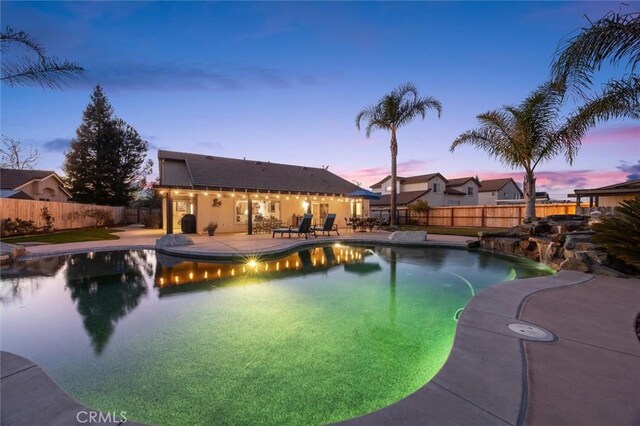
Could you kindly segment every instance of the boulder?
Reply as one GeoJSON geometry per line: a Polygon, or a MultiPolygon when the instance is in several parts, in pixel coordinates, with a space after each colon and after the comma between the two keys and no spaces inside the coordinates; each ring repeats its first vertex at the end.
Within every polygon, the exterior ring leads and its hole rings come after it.
{"type": "Polygon", "coordinates": [[[2,242],[0,242],[0,255],[3,260],[3,264],[9,263],[15,260],[17,257],[28,254],[28,252],[25,247],[18,245],[11,244],[2,242]]]}
{"type": "Polygon", "coordinates": [[[586,251],[594,251],[598,250],[601,251],[605,250],[604,247],[594,244],[590,242],[576,242],[575,245],[575,250],[586,251]]]}
{"type": "Polygon", "coordinates": [[[428,236],[426,231],[395,231],[388,236],[388,240],[392,241],[403,242],[421,242],[426,241],[428,236]]]}
{"type": "Polygon", "coordinates": [[[155,249],[162,248],[173,247],[190,245],[194,244],[193,240],[188,236],[184,234],[167,234],[156,240],[155,249]]]}
{"type": "Polygon", "coordinates": [[[561,270],[567,270],[583,272],[588,272],[589,270],[588,265],[576,258],[570,258],[566,259],[560,263],[559,268],[561,270]]]}
{"type": "Polygon", "coordinates": [[[467,243],[467,247],[471,249],[480,248],[481,246],[481,244],[479,240],[468,240],[467,243]]]}
{"type": "Polygon", "coordinates": [[[627,278],[628,275],[611,268],[597,264],[592,264],[590,267],[590,272],[596,275],[600,275],[605,276],[621,278],[627,278]]]}
{"type": "Polygon", "coordinates": [[[591,263],[600,265],[604,265],[609,263],[609,256],[607,252],[605,251],[598,250],[596,251],[586,251],[586,253],[591,263]]]}

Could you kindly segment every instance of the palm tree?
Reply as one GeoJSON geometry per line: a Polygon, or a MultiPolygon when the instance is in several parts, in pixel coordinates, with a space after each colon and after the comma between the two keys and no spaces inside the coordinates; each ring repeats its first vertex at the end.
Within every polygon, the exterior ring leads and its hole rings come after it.
{"type": "Polygon", "coordinates": [[[552,66],[552,76],[554,80],[564,84],[586,99],[586,104],[577,110],[576,115],[580,117],[580,121],[591,126],[598,122],[616,118],[625,118],[640,119],[640,79],[635,71],[640,62],[640,12],[621,14],[611,12],[582,30],[579,34],[566,40],[559,48],[552,66]],[[598,95],[585,94],[592,85],[594,73],[599,70],[605,61],[614,66],[622,64],[630,71],[629,76],[618,80],[610,80],[598,95]]]}
{"type": "Polygon", "coordinates": [[[67,61],[60,62],[55,58],[47,57],[45,51],[36,41],[23,31],[16,31],[7,26],[4,31],[0,33],[0,51],[4,57],[2,65],[2,72],[0,80],[10,86],[22,85],[27,86],[39,86],[45,88],[59,88],[65,82],[65,78],[76,78],[84,69],[75,63],[67,61]],[[19,45],[34,54],[36,58],[23,57],[19,60],[7,60],[8,46],[19,45]]]}
{"type": "Polygon", "coordinates": [[[377,129],[388,130],[391,134],[390,148],[391,152],[391,182],[390,205],[390,225],[394,227],[396,220],[396,212],[397,160],[398,148],[396,132],[402,126],[407,124],[418,116],[425,118],[427,110],[436,109],[439,119],[442,111],[441,103],[433,97],[419,97],[417,88],[411,83],[406,83],[385,95],[376,104],[361,111],[355,118],[356,126],[360,131],[362,120],[367,121],[366,130],[366,135],[368,139],[373,130],[377,129]]]}
{"type": "Polygon", "coordinates": [[[527,208],[525,222],[535,221],[535,170],[538,165],[563,153],[567,162],[571,165],[580,146],[580,139],[590,127],[574,117],[564,118],[560,117],[564,88],[548,82],[539,87],[517,106],[505,106],[500,109],[486,112],[477,116],[481,126],[476,129],[464,132],[452,143],[450,149],[451,153],[460,145],[469,144],[480,148],[488,152],[490,156],[498,159],[504,164],[512,168],[521,168],[525,170],[524,187],[527,208]]]}

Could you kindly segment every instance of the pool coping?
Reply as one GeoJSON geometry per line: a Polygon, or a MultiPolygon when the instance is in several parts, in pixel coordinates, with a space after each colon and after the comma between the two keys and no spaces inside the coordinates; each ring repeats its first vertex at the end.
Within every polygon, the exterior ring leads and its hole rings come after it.
{"type": "MultiPolygon", "coordinates": [[[[411,395],[391,405],[359,417],[348,419],[340,423],[359,424],[412,424],[428,422],[439,424],[463,423],[473,419],[475,424],[521,424],[525,416],[528,387],[523,338],[507,328],[508,324],[536,325],[520,319],[521,308],[528,298],[543,290],[584,283],[592,280],[595,276],[578,272],[560,271],[556,275],[511,281],[496,284],[481,291],[470,300],[458,321],[454,342],[447,360],[436,376],[411,395]]],[[[423,243],[407,243],[377,239],[348,239],[298,240],[293,245],[260,252],[264,256],[280,255],[305,247],[331,243],[360,244],[375,244],[406,247],[441,247],[483,252],[488,250],[468,249],[464,243],[427,241],[423,243]]],[[[20,371],[10,375],[13,379],[5,381],[5,359],[18,356],[2,351],[2,400],[7,396],[15,397],[17,392],[24,392],[16,398],[18,403],[7,405],[3,403],[3,418],[21,419],[35,410],[31,402],[33,394],[21,388],[20,371]]],[[[158,252],[183,257],[195,257],[216,260],[237,260],[255,252],[217,253],[212,255],[182,250],[157,249],[148,245],[127,245],[72,250],[23,256],[18,260],[25,260],[87,252],[139,249],[154,249],[158,252]]],[[[67,424],[75,420],[79,407],[90,410],[77,402],[56,384],[43,370],[31,363],[40,372],[29,379],[30,384],[39,383],[46,388],[57,387],[59,391],[48,396],[49,406],[68,407],[62,416],[67,424]]],[[[39,414],[50,424],[46,409],[39,414]]]]}

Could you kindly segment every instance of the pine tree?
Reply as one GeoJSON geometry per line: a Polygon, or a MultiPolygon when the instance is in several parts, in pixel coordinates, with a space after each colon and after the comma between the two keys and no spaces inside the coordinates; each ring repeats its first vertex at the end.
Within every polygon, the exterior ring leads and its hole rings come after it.
{"type": "Polygon", "coordinates": [[[114,205],[125,205],[129,203],[145,178],[151,172],[152,160],[145,161],[148,145],[140,136],[137,131],[123,120],[114,116],[113,109],[100,86],[95,86],[91,101],[83,113],[83,121],[76,131],[76,136],[72,141],[63,166],[69,187],[75,202],[114,205]]]}

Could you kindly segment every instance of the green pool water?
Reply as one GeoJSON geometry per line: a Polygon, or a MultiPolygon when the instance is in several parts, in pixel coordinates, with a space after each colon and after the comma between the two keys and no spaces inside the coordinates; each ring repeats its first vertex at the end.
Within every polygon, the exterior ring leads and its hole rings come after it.
{"type": "Polygon", "coordinates": [[[444,364],[453,343],[457,316],[474,293],[500,281],[551,274],[551,270],[532,262],[455,249],[337,246],[307,249],[278,259],[249,258],[237,263],[194,262],[145,251],[98,252],[28,261],[2,271],[1,348],[29,358],[43,367],[63,389],[91,408],[105,411],[126,412],[127,419],[162,425],[226,424],[317,424],[333,422],[368,413],[402,399],[428,382],[444,364]]]}

